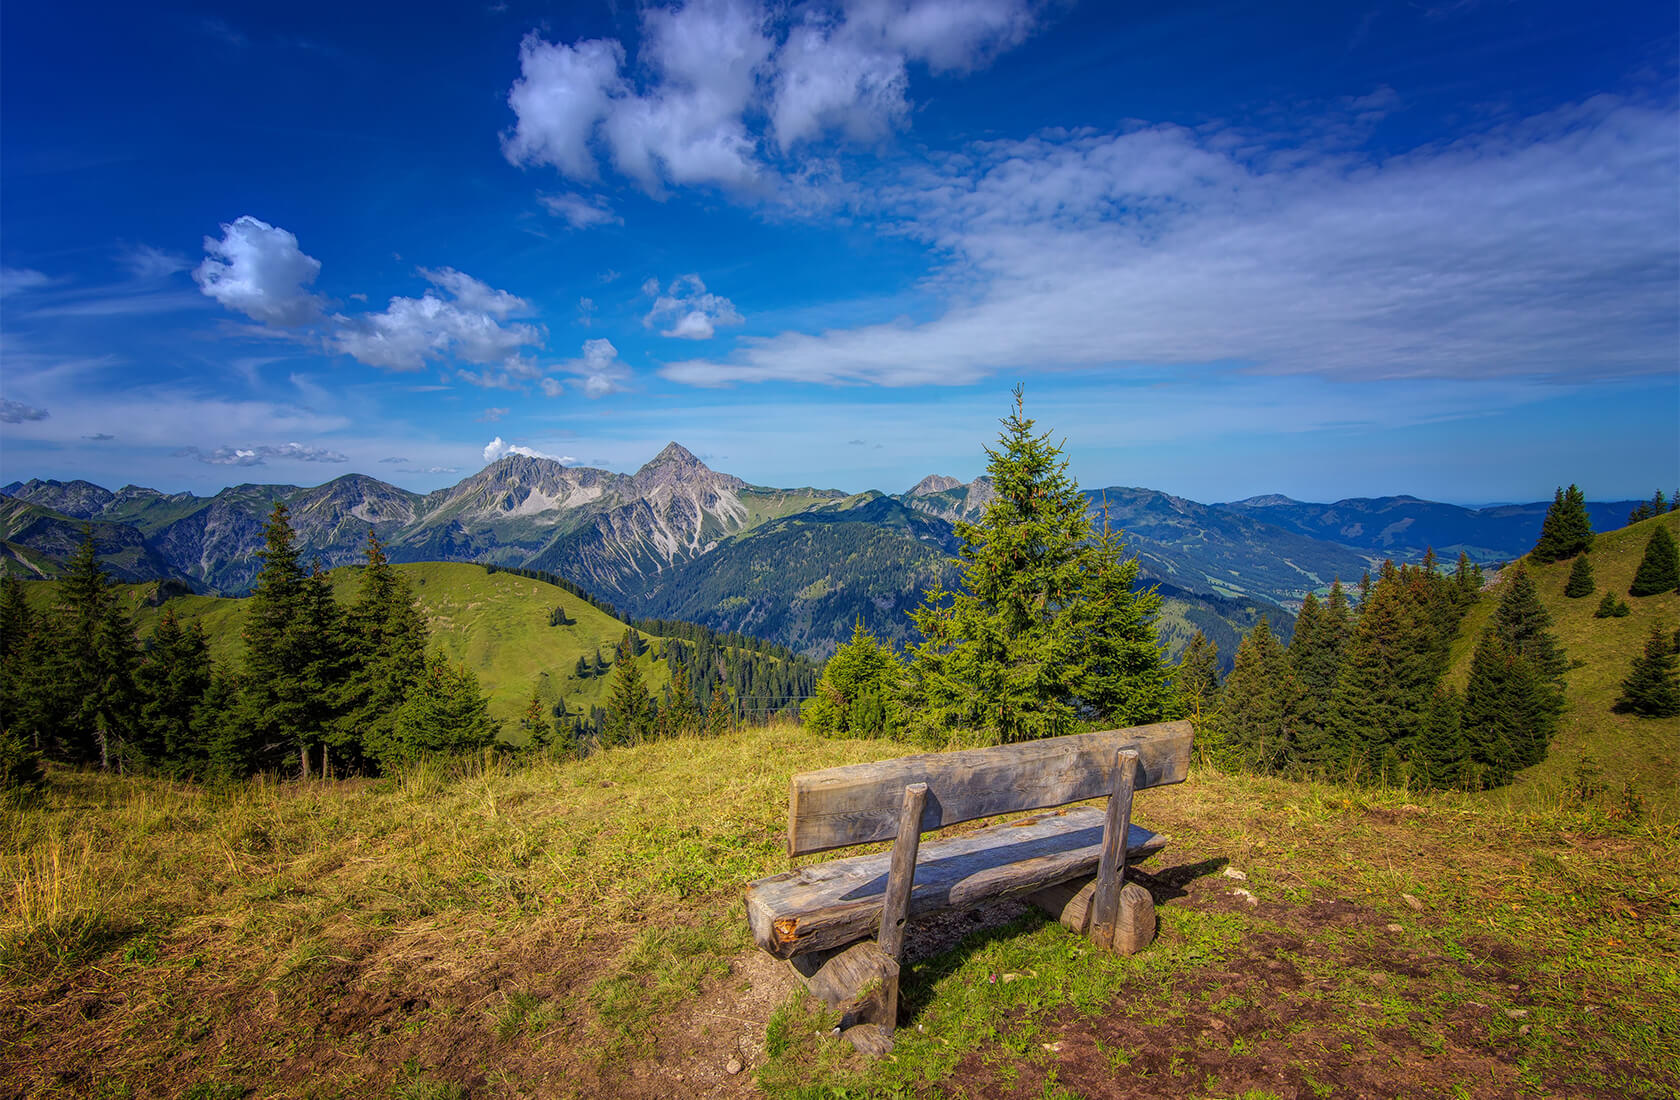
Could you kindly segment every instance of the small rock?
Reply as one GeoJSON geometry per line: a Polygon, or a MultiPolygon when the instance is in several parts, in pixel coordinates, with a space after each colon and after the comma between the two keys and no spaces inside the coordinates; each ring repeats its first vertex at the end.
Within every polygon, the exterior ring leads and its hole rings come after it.
{"type": "Polygon", "coordinates": [[[1227,866],[1223,872],[1223,876],[1237,880],[1245,880],[1248,876],[1243,872],[1234,868],[1227,866]]]}
{"type": "Polygon", "coordinates": [[[743,1067],[739,1059],[735,1057],[731,1057],[728,1061],[725,1067],[726,1073],[732,1076],[740,1073],[743,1067]]]}
{"type": "Polygon", "coordinates": [[[1525,1017],[1528,1013],[1528,1009],[1516,1008],[1509,1008],[1505,1010],[1505,1014],[1508,1018],[1515,1019],[1519,1019],[1525,1017]]]}
{"type": "Polygon", "coordinates": [[[1532,1029],[1532,1025],[1524,1024],[1518,1028],[1518,1035],[1522,1037],[1529,1035],[1532,1029]]]}
{"type": "Polygon", "coordinates": [[[1241,897],[1250,905],[1257,905],[1258,901],[1257,897],[1249,891],[1241,888],[1237,888],[1230,892],[1235,896],[1241,897]]]}
{"type": "Polygon", "coordinates": [[[1063,1043],[1059,1041],[1058,1042],[1041,1044],[1043,1049],[1050,1052],[1060,1052],[1063,1048],[1063,1043]]]}
{"type": "Polygon", "coordinates": [[[1424,909],[1423,903],[1413,896],[1409,894],[1402,894],[1400,899],[1415,911],[1420,911],[1424,909]]]}
{"type": "Polygon", "coordinates": [[[1024,975],[1017,972],[1009,972],[1001,975],[1001,981],[1005,983],[1009,983],[1019,979],[1024,975]]]}
{"type": "Polygon", "coordinates": [[[1386,930],[1391,933],[1399,933],[1404,931],[1403,926],[1396,923],[1390,923],[1386,925],[1386,930]]]}

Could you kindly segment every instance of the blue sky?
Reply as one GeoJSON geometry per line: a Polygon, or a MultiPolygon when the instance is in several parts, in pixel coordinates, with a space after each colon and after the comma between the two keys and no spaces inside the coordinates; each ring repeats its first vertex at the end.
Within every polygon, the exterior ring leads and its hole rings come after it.
{"type": "Polygon", "coordinates": [[[1673,4],[1049,4],[1015,0],[533,5],[5,5],[0,17],[0,480],[54,477],[205,492],[242,481],[313,483],[360,471],[421,491],[454,482],[510,448],[630,471],[672,439],[749,482],[899,491],[930,471],[974,477],[1018,381],[1032,415],[1066,441],[1073,474],[1086,486],[1144,485],[1211,502],[1270,492],[1317,500],[1403,492],[1462,503],[1542,499],[1572,480],[1596,500],[1642,495],[1680,483],[1680,17],[1673,4]]]}

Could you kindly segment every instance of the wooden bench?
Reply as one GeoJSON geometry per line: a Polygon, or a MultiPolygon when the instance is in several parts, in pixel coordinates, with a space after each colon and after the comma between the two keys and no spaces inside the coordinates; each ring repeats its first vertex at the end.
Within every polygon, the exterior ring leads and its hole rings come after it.
{"type": "Polygon", "coordinates": [[[745,892],[749,924],[759,947],[791,962],[813,993],[841,1012],[843,1033],[862,1051],[881,1054],[892,1047],[904,928],[909,917],[1011,897],[1026,897],[1103,946],[1130,953],[1146,947],[1154,935],[1153,902],[1146,889],[1124,883],[1126,866],[1160,851],[1167,839],[1130,822],[1133,791],[1185,780],[1192,738],[1190,723],[1181,721],[973,750],[917,755],[793,776],[789,806],[788,847],[790,857],[892,839],[891,851],[816,864],[754,881],[745,892]],[[1000,814],[1055,808],[1107,795],[1106,810],[1083,806],[996,824],[953,838],[920,843],[921,833],[1000,814]]]}

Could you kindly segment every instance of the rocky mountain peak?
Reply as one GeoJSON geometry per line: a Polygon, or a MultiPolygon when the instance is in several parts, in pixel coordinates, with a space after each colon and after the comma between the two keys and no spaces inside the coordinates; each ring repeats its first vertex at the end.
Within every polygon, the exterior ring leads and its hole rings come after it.
{"type": "Polygon", "coordinates": [[[737,490],[745,487],[745,483],[731,475],[719,474],[708,467],[691,452],[680,444],[673,441],[667,444],[659,453],[640,468],[633,476],[638,491],[644,492],[657,487],[688,483],[704,482],[737,490]]]}
{"type": "Polygon", "coordinates": [[[964,484],[956,478],[945,475],[931,474],[922,479],[908,491],[907,496],[916,497],[946,491],[960,487],[964,484]]]}

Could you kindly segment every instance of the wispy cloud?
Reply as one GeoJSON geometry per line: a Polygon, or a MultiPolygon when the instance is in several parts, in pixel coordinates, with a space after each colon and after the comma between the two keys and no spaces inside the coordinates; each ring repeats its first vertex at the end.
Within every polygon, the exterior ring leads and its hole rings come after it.
{"type": "Polygon", "coordinates": [[[176,457],[188,457],[205,464],[228,466],[263,466],[269,458],[314,463],[343,463],[349,460],[346,454],[328,449],[310,446],[295,442],[276,445],[259,445],[248,447],[223,446],[207,452],[196,446],[185,446],[172,453],[176,457]]]}
{"type": "Polygon", "coordinates": [[[728,298],[708,292],[705,284],[697,274],[688,274],[673,280],[662,293],[657,280],[649,279],[643,284],[644,293],[655,298],[650,310],[643,320],[644,327],[665,326],[660,334],[667,337],[698,340],[712,338],[716,327],[743,324],[743,318],[728,298]]]}

